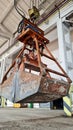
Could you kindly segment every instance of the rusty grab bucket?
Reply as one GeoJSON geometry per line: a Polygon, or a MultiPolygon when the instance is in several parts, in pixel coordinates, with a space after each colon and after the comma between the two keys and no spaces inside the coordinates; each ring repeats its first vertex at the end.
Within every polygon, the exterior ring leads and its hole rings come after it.
{"type": "MultiPolygon", "coordinates": [[[[24,43],[22,44],[24,45],[23,47],[17,56],[13,63],[5,74],[3,78],[2,82],[0,86],[0,95],[3,96],[13,102],[46,102],[51,101],[64,96],[67,95],[68,91],[70,86],[71,80],[69,77],[60,65],[55,58],[51,53],[48,48],[47,45],[49,42],[49,40],[44,37],[44,35],[43,31],[32,23],[27,20],[24,20],[24,27],[29,24],[30,25],[34,28],[23,28],[22,32],[18,35],[17,40],[24,43]],[[49,68],[48,69],[48,65],[42,62],[42,57],[48,58],[46,60],[46,61],[49,60],[53,61],[54,65],[55,63],[60,70],[61,71],[52,70],[54,69],[49,68]],[[51,75],[51,73],[61,76],[66,79],[66,81],[62,81],[58,79],[54,79],[51,75]],[[31,73],[32,69],[33,70],[40,73],[38,75],[31,73]],[[14,69],[15,70],[10,75],[8,78],[7,76],[11,70],[12,69],[14,69]],[[25,69],[27,69],[30,71],[28,72],[26,72],[25,69]],[[38,31],[35,30],[37,29],[38,31]],[[15,69],[13,68],[17,68],[15,69]],[[48,53],[45,53],[46,52],[48,53]]],[[[50,64],[49,66],[50,67],[50,64]]]]}
{"type": "Polygon", "coordinates": [[[11,75],[10,76],[7,80],[5,80],[3,84],[0,85],[0,95],[8,99],[13,102],[46,102],[54,100],[63,96],[67,94],[69,88],[69,84],[63,81],[60,81],[56,79],[52,79],[51,77],[51,79],[45,76],[37,75],[27,72],[22,71],[18,71],[13,74],[11,75]]]}

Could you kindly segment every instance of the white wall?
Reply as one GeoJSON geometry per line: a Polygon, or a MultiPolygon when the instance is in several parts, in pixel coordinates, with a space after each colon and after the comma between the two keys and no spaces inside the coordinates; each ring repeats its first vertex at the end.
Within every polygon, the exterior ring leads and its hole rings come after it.
{"type": "MultiPolygon", "coordinates": [[[[55,29],[55,30],[53,30],[53,32],[51,32],[46,35],[46,38],[48,38],[51,41],[48,45],[48,47],[51,52],[55,57],[57,61],[60,63],[62,62],[60,61],[60,57],[59,57],[59,48],[58,48],[57,30],[55,29]]],[[[55,64],[52,64],[52,62],[51,61],[47,62],[48,66],[51,66],[51,69],[59,70],[60,71],[55,64]]],[[[72,48],[73,48],[73,30],[71,31],[71,43],[72,43],[72,48]]],[[[73,71],[71,70],[70,74],[71,73],[70,76],[73,81],[73,76],[72,75],[73,75],[73,71]]],[[[72,49],[73,50],[73,49],[72,49]]],[[[46,63],[46,62],[45,62],[46,63]]]]}
{"type": "Polygon", "coordinates": [[[72,48],[73,50],[73,29],[71,32],[71,36],[72,48]]]}

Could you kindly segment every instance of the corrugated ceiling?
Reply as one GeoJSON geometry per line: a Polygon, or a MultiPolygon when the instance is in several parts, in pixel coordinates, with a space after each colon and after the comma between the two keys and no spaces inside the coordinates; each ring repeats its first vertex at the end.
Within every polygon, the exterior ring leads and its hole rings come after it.
{"type": "MultiPolygon", "coordinates": [[[[10,37],[9,35],[15,32],[20,21],[21,20],[21,16],[17,13],[14,7],[14,0],[0,0],[0,46],[5,42],[7,35],[10,37]],[[3,32],[5,33],[4,35],[4,39],[3,37],[2,34],[3,36],[3,32]],[[6,33],[6,38],[5,36],[6,33]]],[[[17,0],[18,4],[19,7],[22,8],[22,9],[24,12],[27,18],[28,16],[28,9],[32,7],[32,5],[35,5],[40,11],[42,16],[42,13],[46,14],[43,12],[48,11],[46,10],[51,8],[48,8],[54,6],[56,2],[60,2],[63,0],[17,0]]]]}
{"type": "MultiPolygon", "coordinates": [[[[14,7],[14,0],[0,0],[0,31],[2,34],[2,35],[0,34],[0,47],[6,40],[5,34],[3,39],[3,32],[6,33],[6,37],[7,35],[7,34],[11,33],[11,34],[15,32],[19,23],[21,19],[21,17],[16,11],[14,7]],[[2,36],[2,39],[1,37],[2,36]]],[[[51,5],[55,0],[17,0],[18,4],[18,5],[24,12],[27,18],[28,16],[28,9],[32,7],[34,4],[38,9],[39,7],[39,10],[43,13],[47,7],[51,5]],[[44,11],[41,11],[42,10],[44,11]]]]}

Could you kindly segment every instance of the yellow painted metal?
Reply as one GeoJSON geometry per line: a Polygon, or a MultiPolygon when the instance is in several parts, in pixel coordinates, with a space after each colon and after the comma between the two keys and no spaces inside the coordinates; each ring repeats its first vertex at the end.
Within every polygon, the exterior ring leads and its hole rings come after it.
{"type": "Polygon", "coordinates": [[[68,116],[72,116],[73,111],[72,113],[73,100],[73,86],[72,84],[69,91],[69,95],[64,97],[63,98],[64,110],[65,114],[68,116]]]}
{"type": "Polygon", "coordinates": [[[64,105],[64,111],[67,116],[72,116],[72,114],[64,105]]]}
{"type": "Polygon", "coordinates": [[[5,107],[6,105],[6,99],[3,97],[1,97],[1,107],[5,107]]]}
{"type": "Polygon", "coordinates": [[[70,107],[71,107],[71,104],[70,97],[66,96],[64,97],[63,98],[64,102],[70,107]]]}
{"type": "Polygon", "coordinates": [[[21,106],[21,104],[19,103],[14,103],[13,106],[15,108],[20,108],[21,106]]]}
{"type": "Polygon", "coordinates": [[[69,91],[69,95],[71,93],[73,93],[73,84],[72,84],[69,91]]]}
{"type": "Polygon", "coordinates": [[[31,19],[36,19],[40,16],[39,11],[34,5],[33,8],[28,10],[29,15],[31,19]]]}

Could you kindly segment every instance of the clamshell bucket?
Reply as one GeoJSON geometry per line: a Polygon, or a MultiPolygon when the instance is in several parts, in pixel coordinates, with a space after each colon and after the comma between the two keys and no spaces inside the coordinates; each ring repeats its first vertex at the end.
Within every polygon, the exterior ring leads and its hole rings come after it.
{"type": "Polygon", "coordinates": [[[0,87],[0,92],[2,97],[3,96],[13,102],[46,102],[51,101],[66,95],[68,91],[69,87],[69,84],[63,81],[60,81],[55,79],[51,79],[45,76],[46,77],[39,75],[39,76],[34,74],[22,71],[19,71],[14,74],[13,74],[6,80],[4,82],[0,87]]]}
{"type": "Polygon", "coordinates": [[[48,48],[47,45],[49,42],[44,36],[44,32],[32,23],[27,20],[25,20],[25,27],[28,27],[25,29],[23,29],[22,33],[18,35],[17,40],[18,40],[24,44],[23,48],[21,50],[4,76],[1,84],[0,85],[0,96],[2,96],[8,99],[13,102],[23,102],[21,103],[28,102],[46,102],[54,100],[64,96],[68,93],[71,81],[69,77],[51,53],[48,48]],[[60,70],[60,72],[55,70],[55,66],[54,69],[54,70],[50,68],[51,66],[46,64],[41,61],[42,57],[43,57],[47,58],[46,62],[49,60],[53,61],[53,63],[57,65],[60,70]],[[64,80],[61,80],[57,78],[52,77],[51,73],[57,75],[59,75],[64,80]],[[34,71],[38,73],[39,74],[33,73],[31,72],[34,71]],[[26,71],[27,69],[28,71],[28,72],[26,71]],[[29,24],[29,28],[28,26],[29,24]],[[33,25],[33,29],[32,27],[33,25]],[[11,74],[10,72],[11,70],[11,74]]]}

